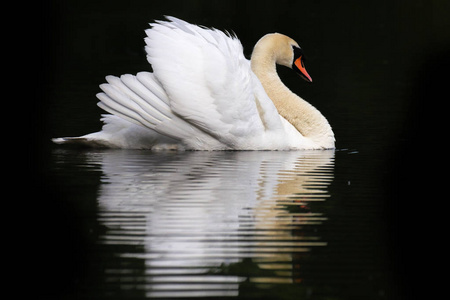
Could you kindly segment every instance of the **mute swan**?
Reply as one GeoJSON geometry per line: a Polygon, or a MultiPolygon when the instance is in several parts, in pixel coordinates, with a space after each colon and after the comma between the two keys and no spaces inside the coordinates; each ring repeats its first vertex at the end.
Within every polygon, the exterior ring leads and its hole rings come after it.
{"type": "Polygon", "coordinates": [[[276,72],[276,63],[297,71],[306,81],[312,81],[304,66],[304,56],[302,50],[296,42],[287,36],[277,33],[264,35],[255,45],[250,61],[244,57],[242,44],[235,35],[194,25],[173,17],[167,17],[167,21],[156,21],[145,33],[147,60],[152,66],[153,72],[141,72],[136,75],[106,76],[107,84],[99,85],[103,92],[98,94],[98,106],[111,114],[103,115],[104,126],[101,131],[74,138],[56,138],[51,140],[58,144],[84,144],[101,147],[151,149],[168,147],[195,150],[282,150],[334,148],[334,134],[326,118],[310,104],[290,91],[282,82],[276,72]]]}

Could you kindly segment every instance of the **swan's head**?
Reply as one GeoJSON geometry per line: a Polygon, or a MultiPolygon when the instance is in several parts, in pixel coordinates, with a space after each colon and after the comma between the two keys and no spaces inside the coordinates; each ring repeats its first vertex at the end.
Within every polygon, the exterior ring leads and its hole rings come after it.
{"type": "Polygon", "coordinates": [[[262,37],[257,43],[252,54],[252,62],[255,57],[266,57],[263,59],[273,61],[278,64],[292,69],[297,73],[305,80],[312,83],[312,80],[306,69],[304,64],[305,58],[303,51],[297,42],[285,35],[277,33],[271,33],[273,34],[268,34],[262,37]]]}

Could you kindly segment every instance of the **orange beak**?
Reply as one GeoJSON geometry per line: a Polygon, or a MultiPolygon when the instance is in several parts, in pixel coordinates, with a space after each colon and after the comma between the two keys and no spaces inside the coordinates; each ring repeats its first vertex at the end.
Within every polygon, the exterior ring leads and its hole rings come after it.
{"type": "Polygon", "coordinates": [[[311,82],[312,82],[312,79],[306,70],[304,66],[303,60],[301,55],[299,58],[295,60],[294,64],[297,68],[300,73],[299,73],[306,81],[311,82]]]}

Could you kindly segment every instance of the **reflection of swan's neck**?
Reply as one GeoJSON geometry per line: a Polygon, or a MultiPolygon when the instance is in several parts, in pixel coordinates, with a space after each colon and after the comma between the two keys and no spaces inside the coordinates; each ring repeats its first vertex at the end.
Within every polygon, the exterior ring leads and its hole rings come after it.
{"type": "Polygon", "coordinates": [[[334,148],[334,134],[326,118],[315,108],[310,104],[292,92],[283,84],[276,71],[276,62],[280,60],[276,43],[269,41],[265,41],[263,37],[256,45],[252,54],[251,61],[251,66],[252,70],[261,82],[266,92],[276,107],[280,115],[284,117],[289,122],[305,137],[309,138],[319,146],[326,148],[334,148]]]}

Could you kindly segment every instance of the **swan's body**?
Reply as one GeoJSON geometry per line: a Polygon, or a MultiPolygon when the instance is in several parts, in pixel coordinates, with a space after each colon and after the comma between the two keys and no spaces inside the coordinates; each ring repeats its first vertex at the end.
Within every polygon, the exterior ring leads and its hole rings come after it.
{"type": "Polygon", "coordinates": [[[56,143],[81,143],[101,147],[151,149],[165,147],[199,150],[281,150],[334,148],[334,134],[325,117],[311,105],[290,91],[281,81],[276,72],[276,63],[300,70],[302,76],[311,81],[297,52],[301,50],[296,42],[282,34],[267,34],[257,43],[252,55],[251,62],[244,57],[241,41],[218,30],[202,28],[169,16],[170,21],[158,22],[147,31],[146,46],[147,58],[154,72],[141,72],[136,75],[106,76],[108,84],[100,85],[103,92],[98,94],[99,106],[113,115],[103,115],[104,124],[102,131],[75,138],[64,138],[52,139],[56,143]]]}

